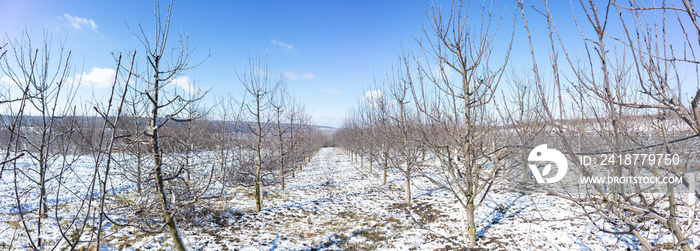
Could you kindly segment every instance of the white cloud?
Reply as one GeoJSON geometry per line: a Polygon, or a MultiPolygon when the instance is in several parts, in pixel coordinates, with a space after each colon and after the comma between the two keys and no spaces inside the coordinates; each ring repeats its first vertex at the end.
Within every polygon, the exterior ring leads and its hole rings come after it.
{"type": "Polygon", "coordinates": [[[340,90],[338,89],[323,89],[322,92],[331,94],[336,95],[340,95],[340,90]]]}
{"type": "Polygon", "coordinates": [[[182,88],[186,93],[190,94],[194,94],[200,91],[200,88],[194,85],[188,76],[181,76],[171,81],[171,82],[174,86],[182,88]]]}
{"type": "Polygon", "coordinates": [[[63,17],[74,29],[81,30],[85,27],[89,28],[94,31],[97,30],[97,24],[93,21],[95,20],[74,16],[72,16],[68,14],[64,14],[63,17]]]}
{"type": "Polygon", "coordinates": [[[312,80],[316,77],[311,73],[302,73],[302,75],[301,75],[303,79],[312,80]]]}
{"type": "Polygon", "coordinates": [[[271,42],[272,46],[273,45],[279,46],[285,48],[289,50],[294,50],[294,46],[293,46],[289,44],[284,43],[284,42],[272,39],[271,42]]]}
{"type": "Polygon", "coordinates": [[[111,87],[114,82],[115,75],[116,73],[114,69],[108,68],[101,68],[93,67],[89,73],[85,73],[85,72],[75,75],[72,81],[74,83],[80,83],[85,86],[91,86],[95,88],[106,88],[111,87]]]}
{"type": "Polygon", "coordinates": [[[308,80],[312,80],[316,77],[311,73],[302,73],[298,74],[292,71],[287,70],[283,72],[283,73],[286,78],[290,80],[295,80],[299,79],[308,80]]]}
{"type": "Polygon", "coordinates": [[[371,108],[374,108],[378,106],[384,97],[383,98],[383,93],[379,90],[375,90],[371,91],[367,91],[364,95],[360,100],[361,104],[371,108]]]}
{"type": "Polygon", "coordinates": [[[455,77],[457,72],[449,66],[447,64],[441,63],[442,64],[438,64],[433,67],[432,72],[435,76],[441,78],[445,77],[447,78],[443,80],[451,80],[455,77]]]}
{"type": "Polygon", "coordinates": [[[278,40],[272,39],[270,45],[271,43],[270,47],[278,51],[279,51],[290,54],[294,54],[297,52],[293,45],[288,44],[278,40]]]}
{"type": "Polygon", "coordinates": [[[9,85],[11,84],[11,80],[10,77],[5,75],[5,76],[0,77],[0,84],[5,85],[9,85]]]}

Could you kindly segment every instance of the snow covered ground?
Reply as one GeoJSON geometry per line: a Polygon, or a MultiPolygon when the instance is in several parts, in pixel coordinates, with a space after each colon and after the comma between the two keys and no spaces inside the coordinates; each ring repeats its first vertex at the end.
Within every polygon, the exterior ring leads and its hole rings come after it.
{"type": "MultiPolygon", "coordinates": [[[[337,148],[323,148],[295,178],[288,177],[286,190],[280,190],[278,185],[267,187],[263,211],[256,214],[251,188],[239,188],[227,190],[223,198],[208,200],[196,208],[197,219],[181,220],[180,225],[187,246],[194,250],[425,250],[457,249],[462,245],[463,210],[448,192],[437,188],[426,179],[416,176],[413,180],[413,201],[410,209],[402,204],[404,183],[401,174],[390,172],[385,186],[381,186],[381,170],[375,169],[375,173],[371,175],[337,148]]],[[[567,201],[543,194],[526,195],[510,192],[497,185],[476,211],[479,247],[501,250],[615,250],[637,245],[630,236],[604,234],[593,226],[588,219],[575,217],[581,209],[567,201]]],[[[111,226],[106,231],[106,244],[103,248],[119,250],[152,250],[171,249],[172,243],[167,233],[149,234],[132,227],[111,226]]],[[[650,229],[643,231],[660,245],[671,240],[670,233],[658,232],[650,222],[650,229]]],[[[0,244],[11,236],[14,228],[6,222],[0,222],[0,244]]]]}

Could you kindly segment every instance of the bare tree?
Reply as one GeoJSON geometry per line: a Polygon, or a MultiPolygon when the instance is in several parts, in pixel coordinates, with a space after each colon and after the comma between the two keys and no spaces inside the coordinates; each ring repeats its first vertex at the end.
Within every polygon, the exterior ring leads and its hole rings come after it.
{"type": "MultiPolygon", "coordinates": [[[[374,92],[375,96],[365,102],[369,102],[363,110],[366,114],[362,114],[358,117],[362,119],[359,129],[360,136],[364,133],[367,136],[373,137],[373,140],[369,141],[374,143],[377,148],[379,154],[378,161],[382,169],[382,185],[386,185],[387,179],[387,174],[390,163],[390,151],[396,140],[390,133],[391,127],[391,121],[388,110],[390,105],[388,98],[384,94],[384,89],[379,88],[374,92]],[[366,134],[370,130],[375,134],[366,134]]],[[[365,145],[363,142],[356,142],[356,147],[361,149],[365,145]]],[[[356,150],[356,152],[361,152],[360,150],[356,150]]],[[[359,137],[357,138],[360,139],[364,137],[359,137]]]]}
{"type": "Polygon", "coordinates": [[[154,11],[154,27],[153,38],[149,37],[140,24],[139,31],[131,31],[146,49],[147,72],[141,73],[133,73],[135,77],[148,84],[148,89],[139,92],[147,98],[150,111],[146,118],[150,123],[143,133],[147,136],[153,162],[153,180],[160,207],[160,213],[175,244],[176,250],[186,250],[178,227],[176,218],[180,206],[195,202],[199,196],[195,194],[190,198],[175,198],[174,194],[178,187],[178,181],[183,169],[183,164],[175,166],[164,164],[164,152],[161,145],[161,137],[160,132],[168,122],[184,122],[193,121],[197,117],[180,117],[186,108],[201,99],[203,95],[189,98],[185,98],[179,95],[169,96],[167,91],[166,86],[180,76],[183,71],[190,69],[199,64],[193,66],[188,63],[193,50],[189,50],[187,38],[180,36],[178,40],[179,45],[171,52],[168,45],[170,38],[170,21],[173,5],[171,0],[163,16],[159,2],[155,0],[154,11]],[[166,52],[172,53],[170,61],[166,61],[168,58],[166,52]],[[168,185],[169,181],[173,185],[168,185]]]}
{"type": "Polygon", "coordinates": [[[289,148],[286,135],[290,129],[289,125],[284,125],[285,119],[284,117],[290,101],[287,97],[287,93],[286,86],[282,84],[278,88],[277,93],[271,103],[271,107],[273,111],[274,121],[274,131],[273,133],[276,140],[277,150],[276,148],[277,156],[277,160],[279,167],[280,188],[284,191],[285,187],[286,165],[288,165],[289,153],[289,148]]]}
{"type": "MultiPolygon", "coordinates": [[[[664,4],[660,7],[645,7],[633,1],[628,5],[610,1],[600,6],[596,3],[579,1],[571,8],[580,7],[584,14],[581,22],[574,16],[586,57],[574,61],[572,45],[563,43],[547,1],[536,12],[546,19],[550,50],[549,66],[552,70],[552,96],[545,89],[544,74],[538,69],[536,52],[530,40],[534,79],[543,109],[542,115],[556,134],[554,138],[559,141],[571,160],[577,160],[580,156],[601,153],[622,156],[629,154],[668,154],[680,152],[684,148],[670,146],[667,121],[673,118],[663,113],[656,113],[656,109],[673,111],[697,136],[696,116],[692,112],[697,95],[690,102],[690,108],[682,102],[681,92],[684,88],[677,72],[679,63],[688,63],[697,70],[697,61],[684,57],[676,57],[666,37],[666,12],[676,13],[679,27],[698,27],[691,24],[697,15],[687,1],[683,1],[683,9],[664,4]],[[571,124],[573,116],[566,111],[567,104],[563,99],[568,96],[580,111],[582,129],[576,130],[571,124]],[[648,23],[645,12],[657,12],[663,17],[661,23],[648,23]],[[610,27],[618,24],[622,29],[622,33],[614,33],[610,27]],[[565,70],[560,69],[559,52],[563,55],[565,70]],[[689,15],[690,20],[685,24],[679,14],[689,15]],[[594,146],[582,153],[580,145],[594,146]],[[648,137],[656,131],[661,137],[648,137]],[[639,123],[651,125],[640,128],[639,123]],[[665,27],[659,32],[658,26],[665,27]]],[[[584,217],[590,220],[601,231],[622,236],[632,236],[645,250],[655,249],[652,237],[642,231],[645,220],[650,217],[656,221],[656,227],[668,230],[674,237],[674,249],[691,250],[688,239],[698,231],[682,227],[679,220],[678,208],[684,205],[692,209],[693,205],[679,201],[678,188],[670,185],[660,197],[649,188],[638,184],[615,184],[608,186],[590,183],[583,194],[564,192],[554,192],[558,196],[576,202],[585,212],[584,217]],[[661,203],[668,203],[667,207],[661,208],[661,203]]],[[[577,161],[571,161],[578,175],[590,177],[598,170],[603,170],[616,176],[631,176],[643,173],[658,177],[683,177],[688,170],[688,163],[674,166],[650,165],[628,165],[613,161],[611,165],[586,166],[577,161]]],[[[524,5],[520,3],[525,29],[529,36],[530,29],[524,5]]],[[[689,44],[698,45],[685,32],[684,40],[689,44]]],[[[676,127],[680,133],[686,129],[676,127]]],[[[694,187],[689,193],[694,194],[694,187]]]]}
{"type": "Polygon", "coordinates": [[[120,151],[123,160],[130,160],[128,161],[121,161],[126,163],[120,167],[121,175],[127,180],[134,182],[136,186],[136,190],[138,194],[142,194],[144,185],[143,182],[146,178],[146,155],[148,155],[148,149],[145,147],[148,142],[148,140],[142,132],[145,131],[147,121],[143,119],[146,115],[148,111],[148,102],[139,91],[147,88],[141,85],[146,83],[135,79],[128,90],[127,98],[125,101],[127,117],[119,121],[124,124],[120,127],[129,131],[130,137],[126,138],[120,151]]]}
{"type": "Polygon", "coordinates": [[[215,123],[216,131],[213,135],[217,150],[220,171],[225,178],[222,181],[222,188],[228,186],[228,182],[235,179],[235,175],[236,171],[234,165],[241,162],[236,160],[240,154],[235,154],[240,147],[236,142],[241,142],[240,138],[242,122],[241,119],[242,108],[234,98],[229,94],[225,94],[217,97],[216,112],[221,120],[215,123]]]}
{"type": "Polygon", "coordinates": [[[418,109],[444,137],[435,137],[429,132],[424,132],[423,140],[438,158],[445,175],[443,181],[427,176],[437,184],[444,187],[456,197],[465,211],[466,224],[464,234],[468,247],[476,246],[476,229],[474,212],[480,203],[476,196],[486,194],[497,176],[499,157],[491,153],[496,147],[489,142],[493,128],[496,123],[489,110],[506,65],[512,44],[512,33],[504,49],[504,61],[494,64],[491,61],[496,33],[500,19],[493,20],[494,15],[482,6],[480,21],[473,27],[469,3],[453,2],[447,18],[443,18],[443,11],[440,5],[432,7],[426,12],[429,26],[422,29],[425,40],[417,40],[421,53],[414,56],[418,69],[417,83],[410,78],[406,79],[414,89],[415,97],[418,109]],[[437,96],[430,99],[425,93],[434,91],[437,96]],[[481,168],[487,164],[491,165],[489,169],[481,168]],[[427,82],[429,87],[422,83],[427,82]]]}
{"type": "MultiPolygon", "coordinates": [[[[546,127],[545,122],[541,115],[543,112],[538,102],[539,98],[537,91],[537,87],[530,74],[513,71],[507,81],[510,88],[506,89],[509,93],[501,92],[503,100],[498,110],[500,116],[505,125],[501,132],[508,137],[508,147],[506,150],[510,156],[519,156],[519,158],[510,158],[515,163],[510,167],[526,167],[528,162],[528,152],[535,147],[538,140],[542,138],[546,127]]],[[[530,178],[527,170],[520,168],[509,168],[509,174],[518,175],[526,179],[530,178]]]]}
{"type": "MultiPolygon", "coordinates": [[[[24,101],[26,101],[26,95],[29,88],[25,88],[21,98],[14,98],[9,95],[7,96],[4,95],[0,96],[0,104],[7,104],[16,102],[20,102],[20,109],[13,114],[13,118],[6,119],[5,117],[0,118],[0,122],[2,122],[3,128],[7,128],[7,131],[2,131],[2,141],[6,146],[2,162],[0,162],[0,179],[6,166],[24,155],[24,153],[18,153],[15,155],[12,154],[13,145],[17,145],[16,141],[18,137],[16,133],[20,125],[23,114],[24,101]]],[[[0,46],[0,59],[1,61],[7,52],[6,48],[7,44],[2,45],[4,46],[0,46]]],[[[8,91],[2,93],[9,93],[9,89],[8,91]]]]}
{"type": "Polygon", "coordinates": [[[302,145],[304,138],[302,135],[304,128],[304,122],[310,121],[304,111],[304,104],[290,96],[290,100],[288,102],[288,107],[286,115],[289,130],[288,137],[288,152],[287,156],[291,166],[291,174],[293,179],[295,176],[295,172],[300,169],[303,163],[304,157],[302,145]]]}
{"type": "Polygon", "coordinates": [[[251,139],[248,146],[253,154],[252,158],[254,173],[254,178],[256,210],[261,212],[263,205],[263,193],[264,185],[263,172],[265,167],[269,165],[270,156],[268,135],[272,128],[271,126],[273,117],[271,113],[272,109],[272,101],[281,82],[282,78],[276,82],[269,78],[267,70],[267,61],[261,63],[260,59],[251,58],[249,61],[249,68],[247,72],[238,75],[239,80],[244,86],[248,97],[242,101],[248,113],[247,117],[251,119],[247,126],[251,135],[251,139]]]}
{"type": "MultiPolygon", "coordinates": [[[[116,141],[129,135],[120,135],[124,131],[119,128],[122,111],[126,98],[127,91],[129,87],[129,83],[131,79],[136,53],[135,51],[132,56],[128,74],[123,84],[124,88],[121,92],[117,90],[119,74],[118,73],[121,67],[121,54],[117,62],[117,72],[112,86],[111,93],[105,107],[101,109],[94,105],[93,107],[96,113],[100,116],[103,121],[99,135],[99,141],[92,147],[98,150],[95,155],[95,170],[92,181],[93,187],[89,190],[94,192],[94,186],[97,185],[99,190],[99,202],[97,212],[100,218],[93,225],[93,230],[96,223],[97,229],[95,236],[97,247],[101,247],[102,235],[104,222],[107,217],[106,206],[106,201],[108,190],[108,186],[113,159],[112,156],[116,141]]],[[[75,248],[79,241],[77,240],[72,244],[66,237],[66,241],[71,245],[71,248],[75,248]]],[[[91,203],[88,203],[86,215],[90,215],[91,203]]],[[[82,224],[84,229],[87,224],[82,224]]],[[[65,239],[66,233],[62,233],[65,239]]],[[[57,192],[57,196],[61,193],[57,192]]]]}
{"type": "MultiPolygon", "coordinates": [[[[65,58],[60,52],[58,64],[52,61],[51,40],[46,32],[42,50],[33,48],[29,34],[25,32],[22,42],[13,43],[13,52],[15,60],[11,63],[6,60],[1,69],[22,92],[22,98],[10,100],[8,109],[14,121],[7,127],[10,132],[8,144],[8,153],[21,153],[11,160],[13,165],[15,198],[19,221],[26,234],[27,245],[35,250],[50,247],[57,248],[64,244],[73,250],[82,243],[100,243],[104,216],[106,216],[105,203],[114,143],[119,138],[117,126],[124,98],[123,93],[116,88],[120,82],[116,75],[113,83],[110,98],[106,103],[94,103],[92,109],[84,109],[80,115],[73,105],[73,97],[80,82],[79,78],[69,77],[70,69],[70,51],[65,58]],[[95,164],[93,173],[83,176],[74,164],[86,153],[93,153],[95,164]],[[38,189],[37,209],[24,208],[31,199],[22,194],[38,189]],[[74,197],[78,206],[64,216],[65,210],[58,206],[63,203],[74,203],[70,197],[74,197]],[[56,239],[45,239],[49,234],[41,229],[48,226],[54,226],[58,234],[56,239]],[[29,157],[29,165],[17,165],[16,159],[26,153],[29,157]],[[23,187],[20,180],[33,180],[38,187],[23,187]],[[80,184],[65,184],[75,180],[75,178],[86,181],[80,184]],[[23,118],[27,109],[36,115],[23,118]],[[11,102],[20,102],[16,111],[11,102]],[[93,108],[97,117],[88,115],[93,108]],[[35,238],[31,237],[33,232],[39,235],[35,238]],[[86,239],[85,232],[91,233],[86,239]],[[67,200],[66,193],[70,194],[67,200]]],[[[117,64],[117,70],[121,65],[121,56],[117,64]]]]}
{"type": "Polygon", "coordinates": [[[388,124],[388,131],[383,131],[383,134],[392,138],[391,153],[387,155],[390,166],[403,174],[405,180],[404,203],[410,207],[411,203],[411,177],[415,167],[421,164],[419,161],[421,156],[420,145],[421,140],[419,130],[421,122],[419,120],[418,111],[415,107],[415,101],[411,92],[411,83],[410,76],[402,69],[409,70],[408,65],[402,65],[408,63],[406,58],[402,58],[401,67],[394,69],[391,76],[387,76],[386,83],[388,85],[389,95],[387,103],[392,104],[382,111],[387,113],[385,116],[389,119],[388,124]]]}
{"type": "MultiPolygon", "coordinates": [[[[421,142],[419,133],[422,123],[418,111],[415,107],[415,100],[412,100],[411,87],[410,75],[406,75],[400,69],[396,69],[397,76],[391,89],[391,94],[396,105],[394,106],[396,110],[392,116],[400,137],[400,142],[399,155],[403,164],[399,168],[405,176],[405,203],[410,206],[411,198],[411,177],[414,168],[422,163],[422,153],[420,143],[421,142]]],[[[403,63],[408,64],[405,57],[403,63]]],[[[408,71],[408,65],[405,70],[408,71]]]]}
{"type": "MultiPolygon", "coordinates": [[[[38,218],[36,224],[36,242],[30,238],[30,246],[37,248],[42,246],[42,219],[46,218],[49,210],[48,197],[48,183],[56,178],[56,172],[50,170],[59,157],[57,153],[58,144],[66,132],[71,132],[70,128],[63,131],[56,130],[61,118],[69,113],[71,104],[75,90],[69,81],[71,51],[64,56],[63,45],[59,51],[58,64],[53,61],[53,55],[51,50],[52,44],[49,32],[44,34],[44,43],[41,49],[33,47],[29,32],[25,31],[21,40],[10,43],[11,51],[14,56],[12,64],[7,57],[5,58],[2,70],[9,80],[21,90],[25,90],[22,98],[26,100],[28,107],[23,107],[22,111],[29,111],[37,115],[36,119],[25,117],[24,126],[27,130],[17,130],[17,135],[25,146],[23,150],[36,164],[24,171],[16,170],[20,171],[22,176],[26,177],[34,182],[38,191],[38,218]]],[[[17,203],[20,215],[24,214],[20,200],[21,195],[16,193],[17,203]]],[[[28,236],[30,236],[29,228],[24,220],[23,225],[28,236]]]]}

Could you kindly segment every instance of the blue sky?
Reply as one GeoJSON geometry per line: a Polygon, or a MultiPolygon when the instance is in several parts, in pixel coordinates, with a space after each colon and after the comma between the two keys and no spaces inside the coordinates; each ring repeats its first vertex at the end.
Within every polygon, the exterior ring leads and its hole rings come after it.
{"type": "MultiPolygon", "coordinates": [[[[268,54],[268,73],[286,76],[289,91],[303,102],[316,123],[322,125],[339,126],[346,112],[357,104],[369,87],[374,76],[382,77],[401,54],[401,42],[406,47],[415,45],[412,38],[422,36],[420,28],[426,9],[433,1],[175,1],[171,33],[189,35],[189,46],[198,48],[192,56],[192,62],[197,62],[211,55],[202,65],[185,73],[192,84],[209,91],[208,97],[227,92],[237,96],[243,91],[234,71],[234,66],[240,71],[244,70],[249,57],[268,54]]],[[[153,1],[50,1],[30,0],[24,1],[0,0],[0,32],[4,33],[0,42],[20,38],[23,30],[28,29],[36,44],[41,40],[43,31],[49,31],[55,44],[64,40],[66,49],[72,51],[75,74],[83,74],[83,87],[94,93],[107,92],[105,75],[116,66],[112,52],[138,51],[137,57],[145,55],[143,49],[127,27],[136,28],[140,22],[150,31],[153,21],[153,1]]],[[[571,18],[571,8],[568,1],[552,1],[551,7],[554,11],[558,27],[565,40],[572,39],[572,44],[582,43],[571,18]]],[[[545,21],[528,7],[533,38],[537,50],[541,52],[541,64],[547,58],[548,42],[545,21]]],[[[518,17],[511,66],[529,64],[531,59],[520,17],[518,17]]],[[[494,11],[504,14],[499,34],[499,43],[507,41],[511,31],[513,10],[512,1],[494,1],[494,11]]],[[[574,59],[583,56],[582,51],[575,51],[576,46],[572,46],[574,59]]],[[[164,9],[167,2],[162,3],[164,9]]]]}
{"type": "MultiPolygon", "coordinates": [[[[399,35],[409,37],[419,32],[420,20],[429,2],[423,1],[265,1],[175,1],[173,13],[172,33],[188,34],[190,47],[197,46],[192,62],[202,60],[210,53],[210,57],[198,68],[185,72],[194,83],[212,94],[226,92],[236,95],[243,91],[235,75],[234,66],[240,71],[245,69],[248,57],[268,54],[269,72],[277,75],[285,73],[289,91],[305,103],[307,110],[318,124],[337,126],[348,108],[356,104],[364,86],[371,82],[373,72],[382,72],[401,54],[399,35]]],[[[153,1],[3,1],[0,6],[0,31],[4,32],[2,41],[19,38],[25,27],[30,30],[35,44],[41,40],[43,30],[50,31],[54,41],[65,40],[65,48],[73,52],[73,65],[89,77],[93,69],[114,68],[115,64],[112,53],[137,49],[141,54],[143,50],[125,24],[135,28],[141,21],[149,30],[153,22],[153,1]]],[[[95,92],[106,91],[96,88],[95,92]]]]}

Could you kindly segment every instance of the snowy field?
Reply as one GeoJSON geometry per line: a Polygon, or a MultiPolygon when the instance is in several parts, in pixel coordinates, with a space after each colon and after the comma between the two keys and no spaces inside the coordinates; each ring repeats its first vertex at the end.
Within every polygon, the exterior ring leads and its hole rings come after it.
{"type": "MultiPolygon", "coordinates": [[[[280,190],[278,185],[267,187],[263,211],[256,214],[251,189],[243,187],[227,190],[222,198],[207,200],[195,209],[197,219],[179,220],[186,246],[193,250],[428,250],[452,250],[460,247],[464,240],[461,234],[463,212],[451,195],[420,176],[413,178],[413,202],[410,208],[403,205],[403,180],[400,174],[390,172],[385,186],[381,186],[381,170],[375,167],[375,173],[371,175],[337,148],[323,148],[295,178],[288,178],[286,190],[280,190]]],[[[633,239],[626,235],[604,234],[586,219],[577,216],[581,208],[561,199],[543,194],[525,195],[509,192],[501,187],[495,187],[476,211],[478,246],[489,249],[504,250],[617,250],[637,245],[633,239]]],[[[172,243],[167,233],[152,234],[143,232],[137,228],[108,225],[103,248],[117,250],[170,250],[172,243]]],[[[13,219],[13,211],[4,198],[0,220],[0,247],[6,247],[16,234],[21,233],[13,219]]],[[[651,221],[643,233],[654,237],[658,246],[671,241],[670,233],[659,232],[651,221]]],[[[3,182],[2,189],[5,194],[10,184],[3,182]]],[[[71,200],[66,199],[66,208],[71,208],[71,200]]],[[[700,244],[694,242],[693,247],[700,248],[700,244]]],[[[49,228],[47,235],[53,234],[49,228]]]]}

